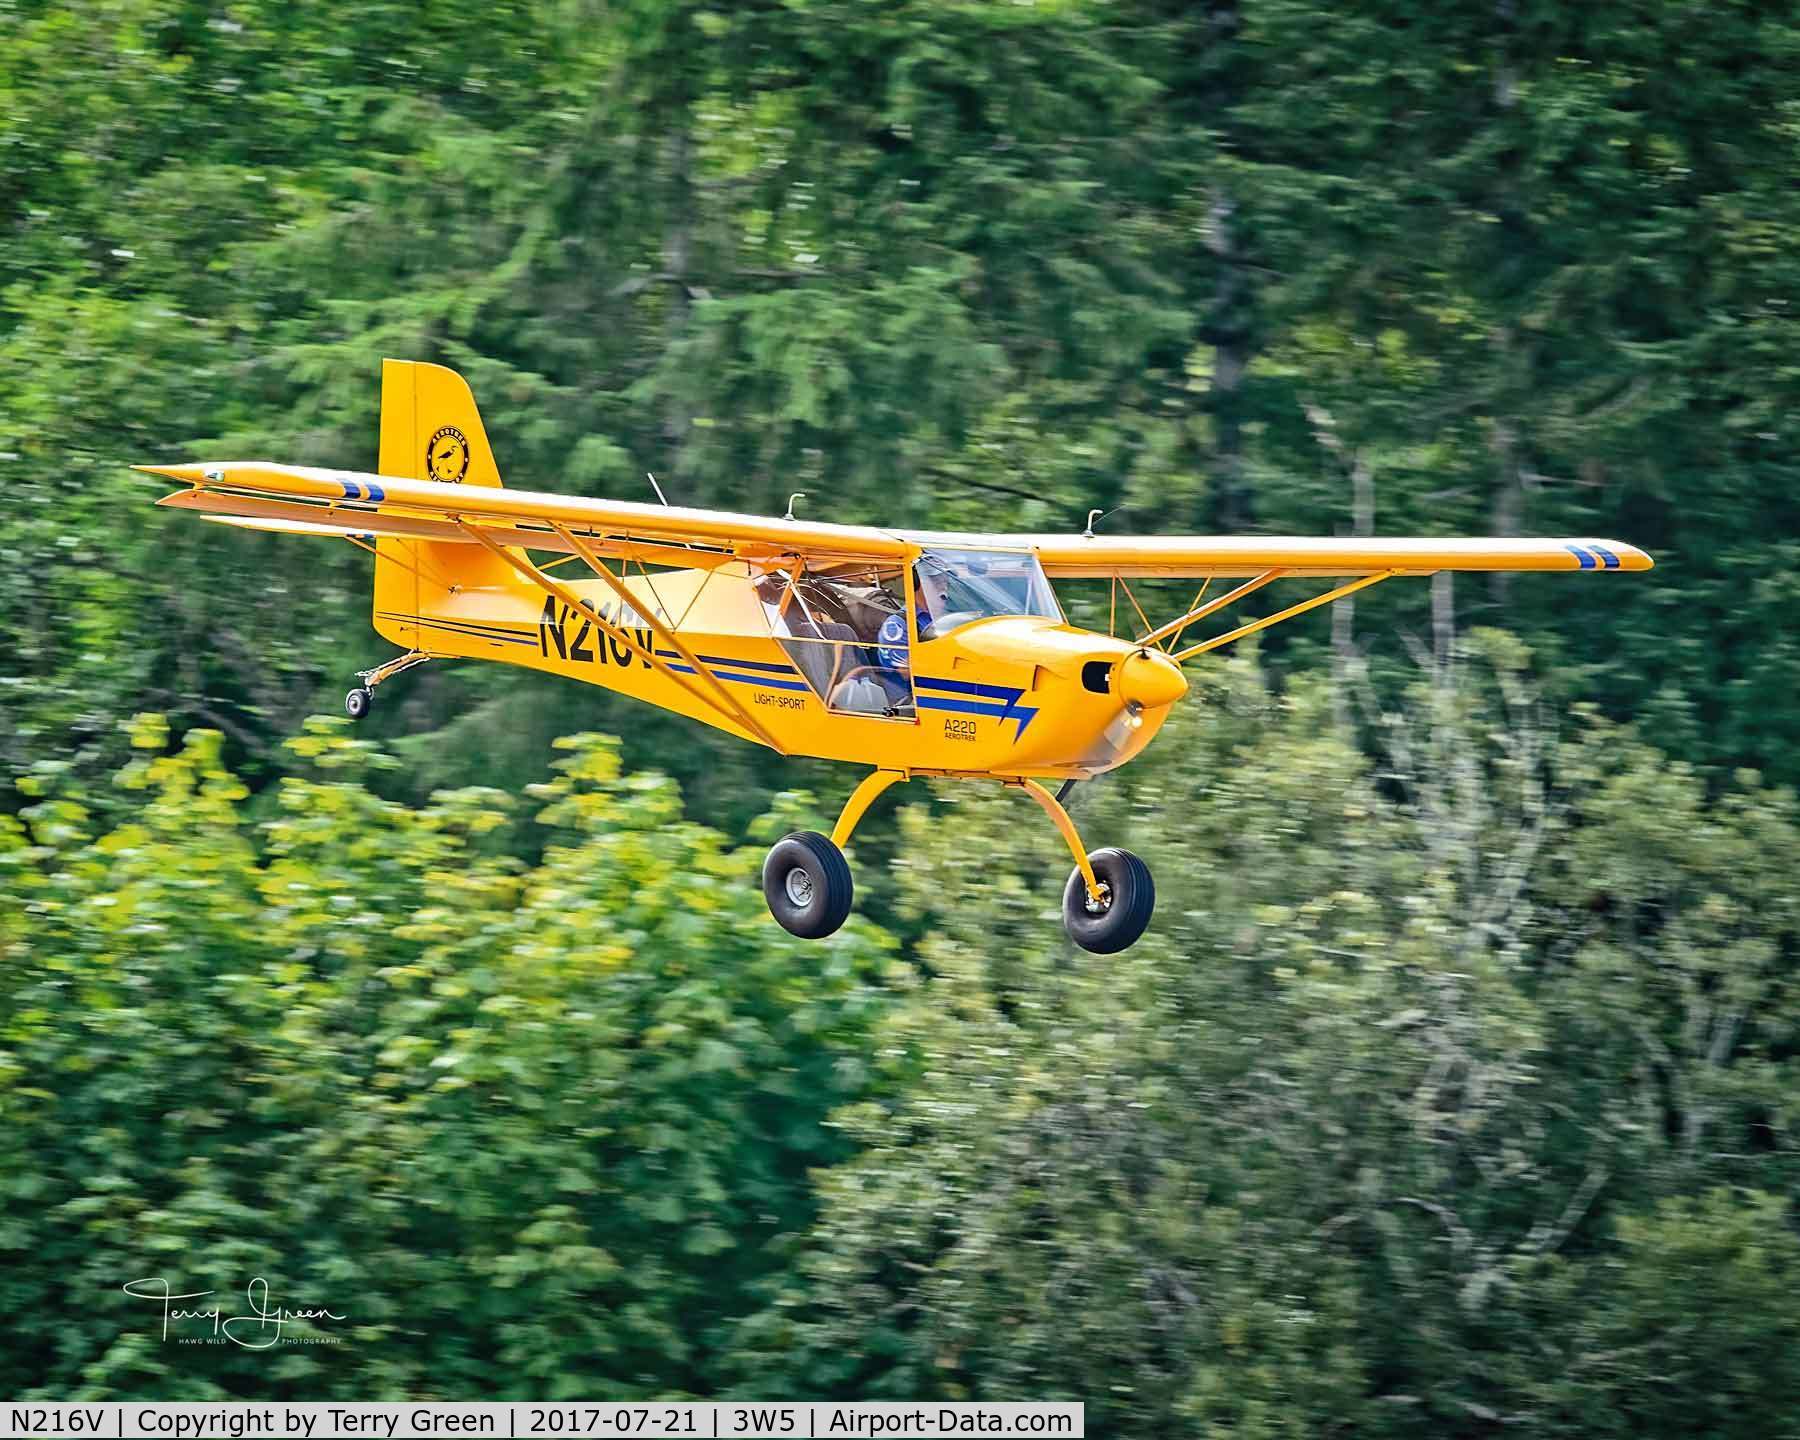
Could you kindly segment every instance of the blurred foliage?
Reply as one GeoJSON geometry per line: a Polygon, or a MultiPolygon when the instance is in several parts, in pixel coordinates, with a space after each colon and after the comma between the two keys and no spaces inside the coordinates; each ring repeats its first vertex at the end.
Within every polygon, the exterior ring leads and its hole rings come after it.
{"type": "Polygon", "coordinates": [[[755,881],[763,839],[819,817],[789,794],[740,849],[687,819],[669,779],[621,770],[615,741],[564,741],[557,778],[530,793],[550,841],[532,864],[489,842],[518,818],[506,794],[443,790],[419,808],[379,797],[370,782],[395,760],[337,720],[309,721],[266,808],[220,763],[221,737],[140,716],[109,798],[73,772],[26,779],[33,800],[0,834],[0,1138],[0,1301],[14,1317],[0,1382],[12,1394],[168,1397],[804,1395],[1085,1399],[1095,1434],[1477,1434],[1508,1423],[1559,1434],[1792,1436],[1800,1405],[1796,1134],[1800,823],[1792,795],[1745,774],[1714,799],[1691,770],[1590,710],[1564,715],[1535,695],[1528,652],[1507,635],[1479,631],[1391,708],[1358,679],[1378,754],[1350,744],[1321,683],[1271,688],[1252,651],[1221,667],[1139,763],[1077,792],[1083,826],[1155,856],[1161,903],[1150,935],[1118,957],[1077,951],[1056,924],[1065,857],[1050,826],[1020,823],[1017,795],[948,783],[903,805],[897,908],[919,941],[905,952],[862,919],[828,943],[795,942],[768,919],[755,881]],[[164,1345],[155,1306],[119,1289],[142,1276],[231,1296],[257,1274],[286,1302],[331,1305],[343,1344],[254,1351],[164,1345]]]}
{"type": "Polygon", "coordinates": [[[1385,717],[1384,761],[1373,766],[1340,738],[1321,686],[1277,696],[1240,660],[1138,765],[1098,783],[1080,808],[1088,834],[1123,835],[1158,865],[1160,906],[1150,935],[1122,956],[1090,957],[1056,935],[1060,865],[1052,833],[1009,820],[1010,796],[945,794],[942,808],[908,812],[910,904],[929,921],[922,982],[882,1022],[886,1083],[841,1115],[861,1153],[821,1178],[826,1208],[795,1280],[759,1322],[754,1339],[777,1374],[800,1355],[796,1393],[1082,1398],[1098,1434],[1479,1434],[1504,1424],[1570,1435],[1796,1434],[1796,1133],[1795,874],[1800,840],[1792,798],[1753,779],[1712,807],[1686,769],[1591,715],[1562,732],[1518,688],[1516,646],[1480,637],[1499,659],[1385,717]]]}
{"type": "Polygon", "coordinates": [[[1796,1125],[1800,655],[1795,645],[1796,95],[1800,21],[1783,5],[1265,0],[713,0],[0,1],[0,668],[0,1314],[0,1390],[55,1397],[857,1395],[1084,1398],[1098,1435],[1800,1435],[1796,1125]],[[789,940],[755,894],[759,848],[843,782],[586,688],[486,666],[430,666],[385,689],[370,741],[313,718],[371,659],[366,556],[160,515],[132,461],[256,456],[373,468],[379,358],[449,362],[468,374],[510,481],[646,499],[652,469],[676,501],[775,510],[797,488],[821,518],[990,528],[1074,526],[1096,505],[1114,530],[1617,534],[1657,555],[1652,577],[1478,584],[1382,588],[1326,648],[1312,621],[1216,667],[1142,762],[1077,793],[1091,843],[1129,842],[1159,875],[1159,916],[1135,950],[1097,959],[1062,941],[1058,839],[1008,795],[907,795],[859,838],[860,921],[822,947],[789,940]],[[125,1280],[155,1275],[348,1312],[345,1344],[252,1352],[165,1346],[125,1280]]]}
{"type": "Polygon", "coordinates": [[[333,721],[314,722],[293,747],[315,773],[282,781],[272,817],[252,823],[213,733],[195,731],[177,753],[157,754],[161,723],[140,720],[135,742],[151,747],[118,781],[135,799],[130,821],[102,831],[76,796],[46,795],[0,838],[8,895],[0,989],[0,1176],[4,1303],[16,1306],[0,1389],[140,1396],[533,1393],[558,1397],[704,1391],[718,1384],[730,1326],[756,1299],[814,1208],[806,1171],[845,1157],[849,1143],[824,1120],[869,1092],[868,1049],[892,948],[861,922],[824,947],[770,933],[752,854],[681,818],[679,796],[664,777],[619,774],[616,744],[589,737],[568,743],[560,777],[536,792],[555,839],[537,866],[481,855],[476,838],[507,820],[508,798],[482,789],[442,792],[418,810],[378,799],[361,781],[384,756],[333,721]],[[272,1303],[325,1305],[348,1318],[342,1347],[182,1349],[161,1344],[158,1308],[120,1290],[165,1268],[241,1307],[248,1278],[266,1276],[272,1303]]]}

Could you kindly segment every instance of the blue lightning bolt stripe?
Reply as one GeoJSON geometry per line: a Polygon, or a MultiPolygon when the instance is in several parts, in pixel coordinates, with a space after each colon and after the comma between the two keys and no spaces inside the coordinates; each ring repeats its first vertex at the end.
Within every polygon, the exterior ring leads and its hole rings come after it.
{"type": "Polygon", "coordinates": [[[1022,688],[919,676],[915,682],[918,687],[963,694],[997,698],[1010,703],[1017,700],[1023,693],[1022,688]]]}
{"type": "Polygon", "coordinates": [[[982,715],[1019,722],[1015,740],[1019,739],[1038,712],[1037,708],[1020,706],[1018,702],[1024,693],[1021,688],[919,676],[914,681],[917,691],[946,691],[949,695],[917,694],[918,708],[982,715]],[[949,696],[975,696],[983,699],[956,699],[949,696]]]}
{"type": "Polygon", "coordinates": [[[918,695],[917,702],[919,708],[981,715],[999,718],[1019,718],[1005,705],[987,702],[957,699],[927,695],[918,695]]]}

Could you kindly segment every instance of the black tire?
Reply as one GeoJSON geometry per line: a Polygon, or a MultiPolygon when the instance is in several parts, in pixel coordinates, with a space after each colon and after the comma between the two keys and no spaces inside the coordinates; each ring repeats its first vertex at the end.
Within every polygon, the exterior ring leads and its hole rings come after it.
{"type": "Polygon", "coordinates": [[[853,883],[850,868],[841,850],[829,838],[814,832],[795,832],[783,838],[771,849],[763,867],[763,889],[771,914],[786,930],[797,936],[810,939],[824,938],[836,932],[849,916],[853,899],[853,883]]]}
{"type": "Polygon", "coordinates": [[[1151,919],[1155,902],[1154,883],[1148,866],[1137,855],[1119,848],[1106,848],[1089,853],[1088,860],[1105,893],[1102,908],[1092,910],[1081,870],[1073,870],[1065,890],[1063,905],[1065,925],[1075,943],[1093,954],[1112,954],[1128,948],[1140,938],[1151,919]]]}
{"type": "Polygon", "coordinates": [[[350,690],[345,697],[344,706],[346,714],[353,720],[359,721],[366,717],[372,707],[373,697],[369,688],[357,687],[350,690]]]}

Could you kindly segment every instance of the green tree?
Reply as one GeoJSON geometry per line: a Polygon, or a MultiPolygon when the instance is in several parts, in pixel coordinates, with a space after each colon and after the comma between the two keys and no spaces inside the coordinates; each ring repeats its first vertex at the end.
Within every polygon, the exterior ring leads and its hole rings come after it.
{"type": "MultiPolygon", "coordinates": [[[[799,1387],[947,1397],[1080,1396],[1103,1433],[1189,1433],[1196,1426],[1298,1436],[1331,1427],[1432,1435],[1565,1415],[1597,1400],[1587,1381],[1546,1379],[1543,1356],[1595,1352],[1597,1332],[1653,1334],[1658,1304],[1689,1305],[1697,1357],[1741,1332],[1779,1346],[1795,1314],[1785,1301],[1742,1330],[1730,1278],[1674,1300],[1650,1251],[1651,1212],[1730,1184],[1781,1194],[1793,1185],[1790,955],[1797,929],[1768,874],[1791,865],[1798,831],[1790,797],[1754,785],[1711,805],[1679,766],[1590,718],[1560,736],[1530,698],[1515,647],[1491,636],[1463,687],[1434,680],[1384,724],[1386,762],[1377,771],[1334,730],[1319,687],[1274,698],[1241,661],[1133,770],[1101,783],[1081,810],[1090,843],[1121,834],[1156,860],[1160,908],[1150,936],[1122,956],[1091,958],[1050,937],[1064,866],[1051,835],[1006,820],[1003,796],[910,815],[909,893],[930,934],[918,950],[928,975],[885,1023],[895,1074],[880,1096],[843,1113],[863,1152],[828,1174],[807,1273],[760,1322],[769,1354],[800,1350],[799,1387]]],[[[1634,1433],[1677,1433],[1746,1378],[1736,1371],[1704,1402],[1662,1384],[1655,1349],[1635,1344],[1604,1384],[1635,1391],[1634,1433]]],[[[1718,1242],[1789,1254],[1794,1238],[1780,1206],[1744,1207],[1740,1236],[1718,1242]]],[[[1795,1397],[1786,1369],[1775,1367],[1769,1391],[1795,1397]]]]}
{"type": "Polygon", "coordinates": [[[141,801],[124,823],[102,831],[73,794],[45,795],[0,836],[9,894],[0,982],[4,1301],[19,1317],[3,1368],[10,1393],[188,1397],[228,1395],[632,1395],[706,1392],[726,1370],[732,1326],[786,1263],[786,1236],[810,1227],[809,1169],[848,1154],[828,1113],[869,1094],[868,1034],[884,1003],[887,945],[861,924],[822,949],[773,931],[753,881],[758,857],[681,818],[678,793],[661,776],[621,776],[612,741],[570,741],[560,776],[540,791],[556,840],[537,867],[483,855],[478,838],[507,821],[502,797],[488,791],[445,792],[417,810],[375,797],[361,780],[383,755],[324,721],[295,744],[314,775],[283,781],[268,820],[253,822],[210,734],[164,755],[161,723],[145,720],[123,782],[141,801]],[[267,1277],[273,1303],[327,1305],[346,1321],[312,1328],[343,1343],[273,1352],[178,1349],[162,1342],[157,1307],[122,1293],[127,1282],[156,1276],[238,1306],[251,1277],[267,1277]]]}

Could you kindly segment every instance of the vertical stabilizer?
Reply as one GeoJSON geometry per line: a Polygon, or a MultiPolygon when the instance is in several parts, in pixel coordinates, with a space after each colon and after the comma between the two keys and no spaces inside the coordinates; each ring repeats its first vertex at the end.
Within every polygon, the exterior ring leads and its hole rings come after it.
{"type": "MultiPolygon", "coordinates": [[[[452,484],[500,487],[501,481],[478,409],[467,382],[453,370],[432,364],[389,359],[383,361],[378,470],[382,475],[452,484]]],[[[377,542],[373,619],[377,633],[407,648],[430,649],[429,629],[422,630],[418,620],[440,612],[450,590],[512,583],[513,574],[500,559],[472,545],[381,538],[377,542]]]]}

